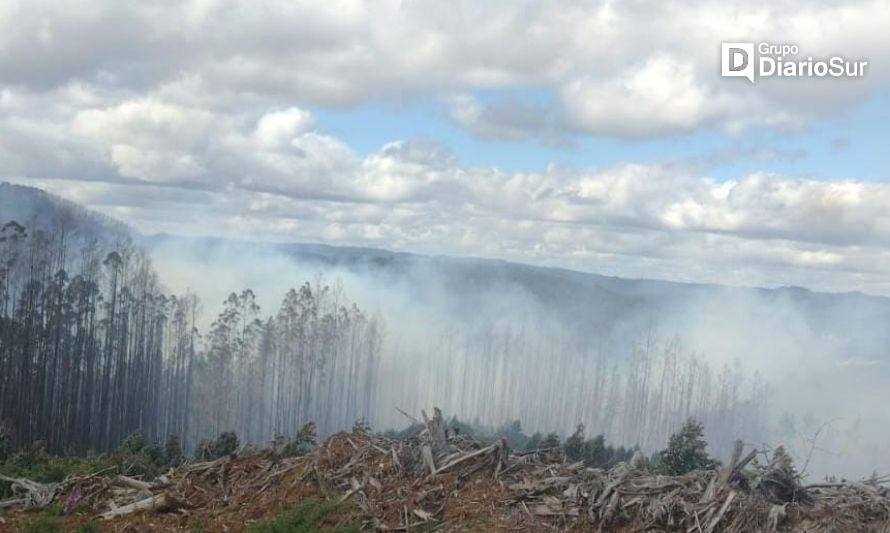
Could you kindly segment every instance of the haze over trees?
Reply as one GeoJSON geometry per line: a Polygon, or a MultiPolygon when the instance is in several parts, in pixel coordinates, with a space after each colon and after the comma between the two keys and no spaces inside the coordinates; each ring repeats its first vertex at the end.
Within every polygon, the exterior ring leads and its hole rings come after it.
{"type": "Polygon", "coordinates": [[[373,408],[376,366],[382,338],[381,324],[344,299],[341,289],[316,282],[287,292],[277,315],[263,318],[250,290],[232,294],[204,338],[195,327],[199,305],[196,295],[166,295],[147,254],[121,235],[107,242],[70,233],[71,221],[46,229],[9,221],[0,230],[0,417],[15,446],[41,441],[53,452],[80,452],[113,448],[137,428],[153,441],[180,434],[191,445],[197,438],[233,429],[250,442],[268,442],[275,434],[291,434],[311,419],[326,433],[369,415],[373,408]]]}
{"type": "MultiPolygon", "coordinates": [[[[678,341],[658,342],[653,338],[631,341],[630,358],[620,358],[608,350],[581,341],[556,326],[542,323],[504,321],[500,323],[485,323],[476,331],[449,331],[437,342],[424,349],[392,357],[397,363],[413,362],[412,372],[389,375],[382,405],[395,404],[412,413],[431,405],[440,405],[447,413],[466,413],[484,425],[497,426],[505,421],[520,419],[525,427],[538,431],[558,430],[567,436],[578,423],[618,444],[654,451],[690,417],[703,421],[710,442],[719,450],[729,450],[736,437],[757,443],[767,432],[766,404],[769,391],[766,383],[757,374],[747,375],[738,364],[714,368],[700,356],[684,351],[678,341]]],[[[389,425],[398,424],[398,417],[384,411],[378,415],[389,425]]]]}
{"type": "Polygon", "coordinates": [[[199,331],[200,302],[195,294],[171,295],[165,291],[148,255],[121,232],[105,239],[75,231],[76,223],[70,219],[47,228],[9,221],[0,229],[0,394],[3,422],[18,447],[41,440],[56,453],[112,448],[137,428],[153,441],[177,434],[188,449],[204,438],[233,430],[244,442],[267,443],[277,435],[292,435],[312,420],[322,436],[351,426],[358,418],[384,425],[396,405],[415,411],[434,404],[494,425],[517,418],[535,430],[565,430],[580,422],[622,445],[656,447],[689,415],[704,420],[719,435],[755,434],[761,429],[762,387],[758,381],[748,382],[737,368],[712,371],[701,359],[683,353],[675,342],[660,346],[650,340],[635,347],[629,361],[618,361],[558,333],[507,320],[472,331],[451,328],[443,334],[443,343],[411,356],[412,365],[386,347],[383,318],[369,315],[348,299],[339,284],[328,285],[320,278],[286,291],[275,314],[264,314],[252,289],[231,293],[206,331],[199,331]]]}

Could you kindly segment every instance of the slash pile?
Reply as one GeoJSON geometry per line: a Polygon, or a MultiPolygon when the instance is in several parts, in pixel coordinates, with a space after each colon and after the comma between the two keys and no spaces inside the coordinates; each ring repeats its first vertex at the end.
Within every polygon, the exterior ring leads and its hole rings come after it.
{"type": "MultiPolygon", "coordinates": [[[[670,531],[699,532],[726,531],[886,531],[890,526],[890,491],[879,477],[866,482],[801,485],[786,454],[780,447],[770,454],[749,453],[743,457],[739,442],[727,467],[677,476],[657,475],[639,459],[602,469],[567,463],[558,448],[515,453],[501,440],[489,445],[447,430],[439,411],[417,422],[417,435],[400,441],[359,431],[336,434],[308,455],[286,458],[272,450],[253,452],[180,467],[152,481],[100,474],[49,485],[13,479],[17,497],[0,503],[0,508],[41,508],[55,501],[71,511],[69,524],[97,517],[102,531],[145,531],[202,528],[208,531],[239,531],[258,519],[290,508],[309,496],[340,502],[329,524],[359,524],[365,529],[383,531],[591,531],[670,531]],[[771,458],[759,464],[759,455],[771,458]]],[[[13,530],[24,519],[22,510],[0,512],[0,530],[13,530]]]]}

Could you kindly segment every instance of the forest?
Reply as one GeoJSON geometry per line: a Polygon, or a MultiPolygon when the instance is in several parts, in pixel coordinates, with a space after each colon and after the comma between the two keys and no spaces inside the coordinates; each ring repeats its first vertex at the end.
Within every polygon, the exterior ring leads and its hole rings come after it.
{"type": "Polygon", "coordinates": [[[94,239],[70,238],[64,226],[32,230],[12,220],[0,228],[0,303],[0,419],[15,448],[40,441],[53,453],[74,453],[112,449],[136,429],[155,441],[175,434],[189,447],[202,437],[233,430],[247,442],[269,442],[276,434],[292,434],[311,419],[325,433],[368,417],[375,400],[376,374],[382,338],[382,325],[346,300],[339,287],[307,282],[286,292],[276,315],[262,316],[250,289],[231,295],[207,332],[200,333],[195,324],[200,303],[194,294],[166,295],[147,254],[119,235],[111,244],[94,239]]]}
{"type": "MultiPolygon", "coordinates": [[[[351,301],[341,283],[319,276],[285,290],[275,313],[263,312],[252,289],[240,288],[223,301],[220,313],[201,331],[202,302],[195,293],[169,294],[153,268],[150,254],[133,243],[126,231],[80,231],[72,218],[31,226],[15,221],[6,222],[0,231],[0,419],[13,446],[21,449],[39,441],[55,454],[113,449],[136,429],[155,442],[175,434],[187,450],[224,432],[235,432],[244,443],[265,444],[294,433],[311,421],[323,437],[362,421],[382,430],[405,423],[396,408],[416,412],[431,405],[493,428],[519,418],[531,430],[569,435],[578,423],[620,445],[653,451],[690,416],[702,421],[717,449],[727,449],[734,438],[757,439],[765,433],[766,385],[756,376],[746,376],[738,366],[712,369],[701,356],[685,352],[678,340],[660,342],[650,337],[631,342],[630,357],[617,358],[594,343],[542,322],[480,319],[474,326],[443,325],[437,338],[412,344],[401,339],[408,331],[351,301]]],[[[81,212],[79,218],[100,216],[81,212]]]]}

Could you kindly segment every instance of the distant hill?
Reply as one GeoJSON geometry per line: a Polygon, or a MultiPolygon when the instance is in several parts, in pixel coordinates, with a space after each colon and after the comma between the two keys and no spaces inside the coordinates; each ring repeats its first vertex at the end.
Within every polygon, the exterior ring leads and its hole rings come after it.
{"type": "MultiPolygon", "coordinates": [[[[490,303],[506,294],[518,294],[534,303],[543,313],[588,337],[620,337],[632,329],[636,336],[649,329],[663,334],[682,333],[686,342],[703,351],[725,350],[727,357],[744,356],[751,352],[766,352],[769,358],[781,358],[784,350],[799,350],[830,353],[837,364],[864,365],[877,359],[886,361],[890,335],[890,298],[854,293],[821,293],[799,287],[749,288],[614,277],[556,268],[547,268],[496,260],[423,255],[369,248],[317,244],[248,242],[218,238],[165,235],[146,236],[133,233],[136,242],[153,251],[159,264],[171,258],[163,252],[175,249],[183,261],[199,262],[220,256],[235,269],[252,270],[251,265],[241,262],[245,258],[273,255],[318,272],[332,269],[357,275],[383,290],[393,286],[411,292],[419,301],[434,300],[465,320],[475,320],[490,303]],[[780,335],[782,342],[772,340],[780,335]]],[[[126,238],[129,233],[127,225],[37,189],[0,183],[0,219],[14,219],[47,227],[65,221],[83,237],[91,236],[107,240],[126,238]]]]}
{"type": "Polygon", "coordinates": [[[131,231],[124,223],[86,208],[74,202],[69,201],[36,188],[0,182],[0,225],[13,220],[25,225],[30,230],[37,228],[48,230],[58,227],[64,227],[69,238],[78,239],[95,239],[108,243],[130,238],[131,231]]]}
{"type": "Polygon", "coordinates": [[[415,275],[419,267],[434,269],[443,276],[448,289],[466,292],[502,285],[520,286],[547,304],[589,307],[591,301],[619,306],[653,306],[717,292],[762,297],[768,300],[786,300],[811,310],[814,317],[838,304],[862,306],[874,312],[890,312],[890,298],[857,292],[826,293],[795,286],[772,288],[741,287],[615,277],[558,268],[536,266],[499,260],[423,255],[372,248],[301,243],[278,243],[250,242],[212,237],[187,237],[165,234],[139,237],[139,242],[151,249],[174,243],[187,246],[198,254],[208,254],[223,248],[239,254],[248,254],[259,250],[280,253],[298,262],[327,267],[338,267],[359,272],[370,272],[383,281],[392,281],[415,275]]]}

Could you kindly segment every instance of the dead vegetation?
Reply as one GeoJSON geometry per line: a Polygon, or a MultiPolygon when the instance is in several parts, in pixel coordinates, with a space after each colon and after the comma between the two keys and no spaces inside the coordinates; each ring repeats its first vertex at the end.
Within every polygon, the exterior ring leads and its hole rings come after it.
{"type": "Polygon", "coordinates": [[[567,463],[560,447],[513,453],[502,439],[487,446],[466,435],[449,433],[437,409],[432,417],[422,416],[422,432],[402,442],[371,434],[360,426],[351,433],[338,433],[307,455],[292,458],[272,450],[225,456],[216,460],[181,466],[151,481],[98,474],[46,485],[23,479],[11,480],[16,497],[0,503],[0,530],[16,531],[30,510],[61,503],[66,513],[66,526],[98,518],[101,531],[146,531],[202,528],[206,531],[241,531],[260,518],[289,509],[310,497],[339,503],[327,519],[328,525],[359,524],[363,529],[385,531],[547,531],[684,531],[688,533],[722,531],[885,531],[890,525],[890,491],[879,477],[866,481],[804,485],[782,447],[767,453],[744,450],[740,442],[725,467],[676,475],[655,474],[641,457],[602,469],[567,463]]]}

